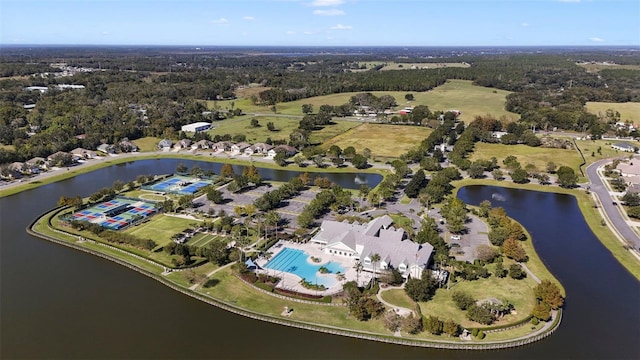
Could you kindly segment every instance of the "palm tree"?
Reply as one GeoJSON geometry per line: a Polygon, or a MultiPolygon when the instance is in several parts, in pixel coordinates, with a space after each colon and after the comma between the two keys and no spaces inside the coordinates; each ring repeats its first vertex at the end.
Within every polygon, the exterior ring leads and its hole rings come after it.
{"type": "Polygon", "coordinates": [[[249,243],[250,241],[248,237],[246,236],[241,235],[237,235],[235,238],[235,244],[238,249],[239,249],[240,253],[240,262],[242,262],[243,261],[245,248],[249,243]]]}
{"type": "Polygon", "coordinates": [[[373,268],[373,273],[372,284],[374,284],[376,279],[376,265],[381,259],[380,255],[377,253],[376,253],[371,256],[371,260],[373,268]]]}
{"type": "Polygon", "coordinates": [[[360,261],[356,261],[354,265],[354,269],[356,270],[356,283],[359,284],[359,276],[362,270],[363,270],[363,266],[361,262],[360,261]]]}
{"type": "MultiPolygon", "coordinates": [[[[267,224],[274,227],[276,239],[277,239],[277,231],[278,225],[281,219],[280,215],[276,212],[274,211],[270,211],[266,214],[265,219],[267,224]]],[[[266,228],[265,231],[266,233],[266,228]]]]}

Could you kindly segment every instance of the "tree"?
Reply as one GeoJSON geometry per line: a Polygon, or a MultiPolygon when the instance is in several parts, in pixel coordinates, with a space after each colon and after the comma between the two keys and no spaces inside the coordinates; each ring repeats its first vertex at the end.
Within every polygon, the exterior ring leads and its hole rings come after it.
{"type": "Polygon", "coordinates": [[[479,179],[484,177],[484,167],[478,164],[474,163],[469,167],[467,171],[468,175],[473,179],[479,179]]]}
{"type": "Polygon", "coordinates": [[[356,151],[354,147],[353,146],[349,146],[344,149],[343,150],[342,155],[347,159],[351,159],[356,155],[356,151]]]}
{"type": "Polygon", "coordinates": [[[359,284],[359,276],[363,269],[363,266],[361,262],[360,261],[356,261],[353,268],[356,272],[356,284],[359,284]]]}
{"type": "Polygon", "coordinates": [[[355,168],[359,169],[363,169],[367,167],[368,165],[367,158],[360,154],[355,154],[351,160],[351,162],[355,168]]]}
{"type": "Polygon", "coordinates": [[[556,172],[557,166],[554,162],[548,162],[546,166],[546,169],[549,174],[554,174],[556,172]]]}
{"type": "Polygon", "coordinates": [[[273,122],[268,122],[267,125],[267,129],[272,132],[277,130],[273,122]]]}
{"type": "Polygon", "coordinates": [[[421,190],[424,186],[426,180],[425,175],[422,169],[416,172],[405,188],[405,193],[408,197],[412,198],[416,198],[421,190]]]}
{"type": "Polygon", "coordinates": [[[626,205],[631,207],[640,205],[640,194],[636,192],[626,192],[624,196],[622,196],[621,201],[626,205]]]}
{"type": "Polygon", "coordinates": [[[504,278],[507,274],[507,270],[505,269],[504,268],[502,261],[501,261],[497,263],[495,269],[495,276],[499,278],[504,278]]]}
{"type": "Polygon", "coordinates": [[[389,311],[385,313],[384,319],[385,323],[385,327],[389,330],[393,332],[395,332],[401,327],[402,321],[402,317],[393,311],[389,311]]]}
{"type": "Polygon", "coordinates": [[[576,186],[578,178],[573,169],[567,166],[561,166],[557,171],[558,182],[561,187],[571,188],[576,186]]]}
{"type": "Polygon", "coordinates": [[[532,310],[532,316],[533,316],[538,319],[544,321],[548,321],[551,317],[550,309],[549,305],[543,302],[540,302],[535,305],[534,306],[532,310]]]}
{"type": "Polygon", "coordinates": [[[275,163],[282,167],[286,166],[287,164],[286,158],[286,154],[284,150],[278,150],[273,158],[275,163]]]}
{"type": "Polygon", "coordinates": [[[426,301],[430,299],[434,295],[438,285],[436,280],[427,272],[423,273],[422,279],[410,278],[405,284],[405,291],[409,297],[415,301],[426,301]]]}
{"type": "Polygon", "coordinates": [[[506,239],[502,245],[502,250],[503,254],[509,258],[513,259],[516,261],[521,262],[525,261],[529,258],[526,253],[518,241],[511,237],[506,239]]]}
{"type": "Polygon", "coordinates": [[[494,169],[491,173],[494,179],[497,180],[502,180],[504,176],[504,174],[502,170],[498,169],[494,169]]]}
{"type": "Polygon", "coordinates": [[[311,104],[303,104],[302,106],[302,110],[303,114],[309,114],[313,113],[313,105],[311,104]]]}
{"type": "Polygon", "coordinates": [[[176,168],[176,172],[179,173],[186,173],[188,169],[186,165],[180,162],[176,168]]]}
{"type": "Polygon", "coordinates": [[[481,244],[476,247],[475,251],[476,259],[477,259],[484,262],[492,262],[498,254],[498,253],[494,248],[490,246],[485,244],[481,244]]]}
{"type": "Polygon", "coordinates": [[[379,273],[379,269],[376,269],[376,266],[381,259],[380,255],[378,253],[374,253],[371,257],[372,267],[373,271],[372,284],[374,284],[377,278],[377,274],[379,273]]]}
{"type": "Polygon", "coordinates": [[[564,298],[561,293],[559,287],[554,283],[546,279],[541,281],[534,289],[534,293],[537,299],[543,303],[547,304],[553,309],[557,309],[563,306],[564,298]]]}
{"type": "Polygon", "coordinates": [[[420,333],[423,329],[423,323],[422,316],[415,316],[412,312],[409,316],[404,319],[403,324],[402,326],[404,330],[410,334],[416,334],[420,333]]]}
{"type": "Polygon", "coordinates": [[[483,306],[479,306],[474,304],[469,307],[467,313],[467,317],[471,320],[485,325],[489,325],[494,322],[494,317],[490,310],[483,306]]]}
{"type": "Polygon", "coordinates": [[[213,241],[208,246],[206,254],[209,261],[216,264],[220,265],[224,265],[228,262],[228,258],[229,252],[227,247],[225,243],[221,241],[213,241]]]}
{"type": "Polygon", "coordinates": [[[233,177],[235,174],[235,172],[231,164],[226,163],[222,165],[220,175],[224,177],[229,178],[233,177]]]}
{"type": "Polygon", "coordinates": [[[443,332],[448,335],[452,337],[457,337],[460,333],[460,325],[454,321],[452,320],[446,320],[443,325],[443,332]]]}
{"type": "Polygon", "coordinates": [[[414,99],[414,95],[410,93],[407,93],[405,96],[405,100],[409,101],[413,101],[414,99]]]}
{"type": "Polygon", "coordinates": [[[426,318],[424,322],[424,328],[432,334],[436,335],[440,335],[443,331],[443,329],[444,323],[437,317],[431,315],[427,317],[426,318]]]}
{"type": "Polygon", "coordinates": [[[124,182],[120,180],[116,180],[113,184],[113,186],[114,190],[118,192],[122,190],[124,187],[124,182]]]}
{"type": "Polygon", "coordinates": [[[250,123],[252,128],[256,128],[261,126],[260,125],[258,119],[254,118],[252,118],[250,123]]]}
{"type": "Polygon", "coordinates": [[[213,202],[216,204],[220,204],[224,202],[223,195],[222,197],[222,192],[212,187],[208,187],[206,191],[206,196],[208,200],[213,202]]]}
{"type": "Polygon", "coordinates": [[[476,301],[472,296],[465,292],[459,291],[454,291],[452,294],[452,298],[458,308],[462,310],[467,310],[471,305],[475,304],[476,301]]]}
{"type": "Polygon", "coordinates": [[[509,268],[509,276],[512,278],[517,280],[522,279],[526,277],[526,273],[523,269],[519,264],[512,264],[509,268]]]}
{"type": "Polygon", "coordinates": [[[525,169],[520,168],[518,168],[514,170],[510,174],[513,181],[513,182],[521,184],[526,183],[528,180],[528,174],[525,169]]]}

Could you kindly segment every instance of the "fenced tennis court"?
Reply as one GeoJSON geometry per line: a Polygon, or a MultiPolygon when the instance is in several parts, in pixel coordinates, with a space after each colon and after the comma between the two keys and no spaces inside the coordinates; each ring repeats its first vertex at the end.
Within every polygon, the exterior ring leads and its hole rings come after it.
{"type": "Polygon", "coordinates": [[[165,193],[170,193],[184,195],[194,194],[200,189],[213,183],[213,181],[209,179],[205,179],[180,175],[175,175],[150,185],[146,185],[142,186],[142,189],[165,193]]]}
{"type": "Polygon", "coordinates": [[[71,215],[67,220],[87,221],[93,223],[98,224],[103,227],[112,230],[118,230],[140,220],[155,214],[157,211],[155,204],[137,199],[133,199],[122,197],[117,198],[97,204],[79,211],[71,215]]]}

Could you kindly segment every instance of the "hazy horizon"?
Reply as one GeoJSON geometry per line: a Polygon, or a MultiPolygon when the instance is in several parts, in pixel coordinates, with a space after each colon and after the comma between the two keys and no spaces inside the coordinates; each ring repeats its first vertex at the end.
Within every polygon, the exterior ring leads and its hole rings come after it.
{"type": "Polygon", "coordinates": [[[181,0],[3,0],[0,16],[0,44],[103,46],[250,46],[365,47],[378,46],[419,47],[635,46],[640,46],[640,1],[632,0],[421,0],[223,0],[217,1],[181,0]]]}

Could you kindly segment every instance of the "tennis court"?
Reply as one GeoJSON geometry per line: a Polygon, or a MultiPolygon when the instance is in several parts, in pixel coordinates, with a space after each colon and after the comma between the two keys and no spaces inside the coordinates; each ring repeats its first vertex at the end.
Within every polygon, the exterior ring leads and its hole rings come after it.
{"type": "Polygon", "coordinates": [[[120,197],[95,205],[75,213],[72,215],[73,220],[86,221],[97,224],[108,229],[114,230],[118,230],[130,224],[138,219],[148,217],[154,214],[157,210],[154,204],[136,199],[132,199],[121,197],[120,197]]]}
{"type": "Polygon", "coordinates": [[[197,178],[177,175],[166,178],[154,184],[142,187],[143,189],[156,191],[159,192],[179,194],[184,195],[193,194],[203,187],[213,184],[211,180],[197,178]]]}

